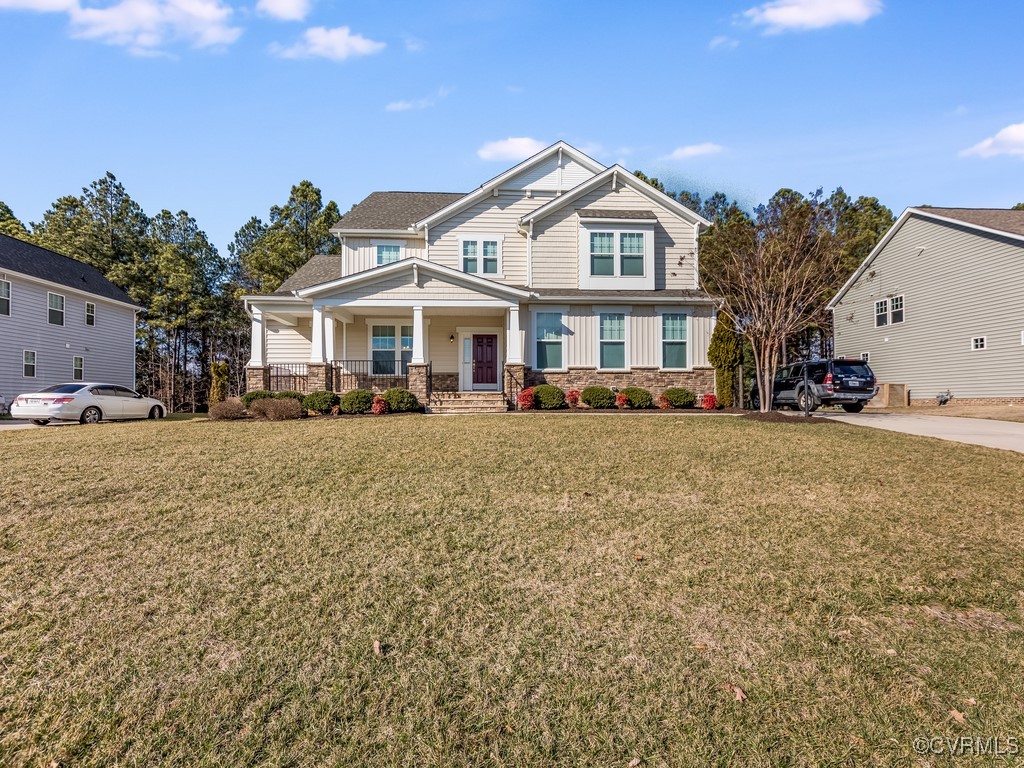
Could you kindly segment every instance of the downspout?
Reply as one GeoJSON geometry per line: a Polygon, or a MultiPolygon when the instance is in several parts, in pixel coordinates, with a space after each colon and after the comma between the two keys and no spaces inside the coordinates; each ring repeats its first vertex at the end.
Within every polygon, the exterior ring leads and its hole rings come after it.
{"type": "Polygon", "coordinates": [[[527,287],[532,287],[533,278],[532,269],[532,252],[533,230],[533,221],[531,218],[527,235],[527,287]]]}
{"type": "Polygon", "coordinates": [[[699,245],[700,225],[696,223],[694,230],[693,252],[694,260],[694,283],[695,289],[700,289],[699,260],[699,253],[698,249],[699,245]]]}
{"type": "Polygon", "coordinates": [[[345,252],[346,248],[346,239],[345,235],[340,237],[342,252],[342,262],[341,275],[342,277],[346,276],[347,272],[347,256],[345,252]]]}

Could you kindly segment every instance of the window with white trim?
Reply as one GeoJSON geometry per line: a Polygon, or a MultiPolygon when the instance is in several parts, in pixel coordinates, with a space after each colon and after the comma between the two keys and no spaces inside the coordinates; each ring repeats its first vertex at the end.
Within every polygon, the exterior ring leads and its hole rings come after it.
{"type": "Polygon", "coordinates": [[[899,295],[890,297],[886,299],[879,300],[874,303],[875,327],[884,327],[890,325],[899,324],[904,322],[904,295],[899,295]]]}
{"type": "Polygon", "coordinates": [[[80,356],[73,356],[73,381],[84,381],[84,358],[80,356]]]}
{"type": "Polygon", "coordinates": [[[372,375],[407,375],[409,364],[412,358],[413,334],[413,325],[373,324],[371,328],[371,343],[372,375]]]}
{"type": "Polygon", "coordinates": [[[594,231],[589,233],[590,251],[590,275],[600,277],[641,277],[645,276],[646,232],[594,231]]]}
{"type": "Polygon", "coordinates": [[[85,307],[85,324],[88,326],[95,326],[96,322],[96,311],[95,304],[91,302],[86,302],[85,307]]]}
{"type": "Polygon", "coordinates": [[[397,262],[402,259],[402,245],[399,243],[378,243],[376,246],[376,262],[378,266],[381,266],[397,262]]]}
{"type": "Polygon", "coordinates": [[[487,276],[496,276],[501,273],[500,262],[500,254],[501,242],[500,238],[489,236],[482,236],[478,239],[461,239],[462,272],[487,276]]]}
{"type": "Polygon", "coordinates": [[[600,220],[581,220],[579,228],[579,288],[584,289],[599,290],[604,289],[655,290],[654,263],[655,228],[653,224],[634,223],[630,221],[600,220]]]}
{"type": "Polygon", "coordinates": [[[23,352],[23,376],[27,378],[36,378],[36,352],[27,350],[23,352]]]}
{"type": "Polygon", "coordinates": [[[0,280],[0,315],[11,316],[11,282],[4,280],[0,280]]]}
{"type": "Polygon", "coordinates": [[[48,293],[48,324],[63,326],[64,322],[65,297],[61,295],[53,293],[48,293]]]}
{"type": "Polygon", "coordinates": [[[626,314],[619,312],[599,313],[599,369],[626,369],[626,314]]]}
{"type": "Polygon", "coordinates": [[[898,296],[895,296],[890,299],[890,316],[889,320],[890,324],[898,324],[903,322],[904,318],[904,298],[902,294],[898,296]]]}
{"type": "Polygon", "coordinates": [[[562,369],[564,364],[563,357],[563,330],[564,322],[562,312],[539,312],[535,315],[536,337],[536,345],[535,368],[541,370],[562,369]]]}
{"type": "Polygon", "coordinates": [[[875,327],[883,327],[888,325],[888,300],[883,299],[875,302],[875,308],[874,312],[875,318],[875,327]]]}
{"type": "Polygon", "coordinates": [[[972,337],[971,348],[973,350],[985,350],[987,347],[987,337],[982,336],[982,337],[972,337]]]}
{"type": "Polygon", "coordinates": [[[671,369],[687,369],[687,317],[686,313],[666,312],[661,315],[662,331],[662,368],[671,369]]]}
{"type": "Polygon", "coordinates": [[[865,362],[870,362],[870,353],[866,352],[864,352],[860,354],[860,359],[865,362]]]}

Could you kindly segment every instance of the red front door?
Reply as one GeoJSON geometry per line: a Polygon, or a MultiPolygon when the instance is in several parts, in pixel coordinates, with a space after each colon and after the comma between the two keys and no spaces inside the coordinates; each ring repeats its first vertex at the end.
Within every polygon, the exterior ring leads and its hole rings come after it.
{"type": "Polygon", "coordinates": [[[473,334],[473,385],[497,385],[497,334],[473,334]]]}

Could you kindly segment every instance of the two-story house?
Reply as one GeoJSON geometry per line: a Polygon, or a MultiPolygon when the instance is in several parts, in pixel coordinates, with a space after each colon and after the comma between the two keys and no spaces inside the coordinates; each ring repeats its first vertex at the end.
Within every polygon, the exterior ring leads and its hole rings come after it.
{"type": "Polygon", "coordinates": [[[501,410],[524,387],[546,382],[563,388],[644,386],[656,395],[669,386],[686,386],[698,394],[714,391],[714,373],[706,358],[715,319],[713,300],[698,286],[698,237],[709,222],[619,166],[606,167],[561,141],[467,193],[375,192],[357,205],[331,230],[341,241],[340,255],[317,255],[282,284],[275,294],[244,297],[252,322],[252,353],[248,371],[248,389],[351,390],[406,386],[437,412],[461,393],[487,393],[501,410]]]}
{"type": "Polygon", "coordinates": [[[0,235],[0,395],[9,403],[20,393],[37,391],[52,384],[77,381],[99,381],[135,388],[135,342],[137,306],[126,293],[114,285],[92,266],[10,236],[0,235]]]}

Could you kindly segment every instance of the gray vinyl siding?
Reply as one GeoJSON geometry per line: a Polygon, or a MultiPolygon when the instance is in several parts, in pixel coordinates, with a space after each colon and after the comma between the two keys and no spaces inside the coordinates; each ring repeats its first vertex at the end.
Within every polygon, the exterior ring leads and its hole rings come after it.
{"type": "Polygon", "coordinates": [[[3,277],[11,283],[11,316],[0,315],[0,392],[9,404],[17,394],[39,390],[51,384],[73,381],[73,356],[84,358],[84,380],[108,382],[130,387],[135,386],[135,314],[133,309],[101,298],[21,278],[10,272],[3,277]],[[64,326],[49,325],[47,293],[61,294],[65,300],[64,326]],[[36,377],[23,377],[23,354],[25,350],[36,351],[36,377]],[[85,306],[88,301],[96,304],[96,325],[86,326],[85,306]]]}
{"type": "Polygon", "coordinates": [[[938,222],[911,215],[834,309],[835,347],[837,354],[856,356],[869,352],[870,364],[880,382],[906,384],[913,399],[926,399],[949,389],[958,398],[1024,397],[1024,244],[1020,240],[982,233],[967,227],[938,222]],[[905,322],[876,329],[873,304],[880,299],[904,295],[905,322]],[[971,350],[972,337],[987,337],[987,350],[971,350]]]}
{"type": "MultiPolygon", "coordinates": [[[[266,359],[268,363],[299,362],[306,362],[310,358],[312,343],[312,331],[311,318],[300,318],[294,326],[288,326],[273,320],[267,321],[266,338],[266,359]]],[[[336,349],[341,350],[339,345],[336,349]]]]}
{"type": "Polygon", "coordinates": [[[411,239],[379,237],[368,237],[364,238],[346,237],[345,242],[345,275],[353,274],[377,267],[377,242],[401,243],[403,247],[402,258],[424,258],[424,241],[420,239],[411,239]]]}
{"type": "Polygon", "coordinates": [[[666,211],[646,197],[627,187],[621,186],[613,193],[610,183],[585,195],[537,222],[534,231],[535,238],[532,250],[533,272],[533,286],[541,288],[575,287],[579,285],[579,240],[580,224],[575,210],[591,208],[597,209],[653,211],[659,220],[655,226],[654,261],[656,289],[692,289],[696,287],[694,265],[695,229],[693,225],[666,211]]]}

